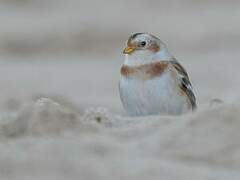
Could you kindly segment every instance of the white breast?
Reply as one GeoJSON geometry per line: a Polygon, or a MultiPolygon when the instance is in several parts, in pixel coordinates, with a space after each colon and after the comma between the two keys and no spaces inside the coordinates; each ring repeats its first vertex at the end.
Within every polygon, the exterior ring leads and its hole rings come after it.
{"type": "Polygon", "coordinates": [[[178,91],[176,84],[172,78],[170,73],[166,72],[159,77],[147,80],[143,80],[132,78],[128,78],[121,76],[119,87],[120,94],[123,105],[128,114],[133,116],[137,116],[159,114],[165,115],[168,114],[174,114],[172,115],[180,114],[188,110],[188,101],[186,97],[181,95],[178,91]]]}

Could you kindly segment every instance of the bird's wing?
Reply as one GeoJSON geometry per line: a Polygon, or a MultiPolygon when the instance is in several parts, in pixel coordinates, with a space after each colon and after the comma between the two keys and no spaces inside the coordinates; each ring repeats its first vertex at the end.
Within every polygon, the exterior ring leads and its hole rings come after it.
{"type": "Polygon", "coordinates": [[[170,64],[174,67],[177,72],[177,74],[178,84],[181,89],[187,96],[192,106],[193,111],[194,110],[197,108],[196,101],[196,100],[191,83],[187,73],[183,66],[175,59],[171,61],[170,60],[170,64]]]}

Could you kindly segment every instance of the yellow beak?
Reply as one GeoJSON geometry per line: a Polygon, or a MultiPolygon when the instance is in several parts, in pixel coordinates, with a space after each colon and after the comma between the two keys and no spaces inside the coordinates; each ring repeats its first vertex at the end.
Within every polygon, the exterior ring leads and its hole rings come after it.
{"type": "Polygon", "coordinates": [[[132,47],[129,47],[129,46],[125,48],[123,52],[125,54],[130,54],[136,50],[132,47]]]}

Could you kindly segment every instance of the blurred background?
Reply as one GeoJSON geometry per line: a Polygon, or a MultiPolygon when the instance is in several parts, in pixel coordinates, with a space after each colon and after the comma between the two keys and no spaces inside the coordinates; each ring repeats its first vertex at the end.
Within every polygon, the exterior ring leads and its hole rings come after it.
{"type": "Polygon", "coordinates": [[[116,112],[122,112],[118,91],[118,85],[119,71],[123,58],[122,50],[130,34],[137,32],[149,32],[159,37],[166,43],[172,53],[187,69],[193,82],[199,103],[206,102],[212,97],[223,97],[231,100],[231,96],[239,90],[238,69],[237,63],[240,56],[239,48],[240,32],[239,18],[240,14],[240,2],[233,0],[221,0],[201,1],[179,0],[159,1],[155,0],[147,1],[142,0],[134,1],[117,1],[107,0],[103,1],[63,0],[0,0],[0,11],[1,24],[0,33],[0,84],[1,100],[4,104],[7,98],[23,99],[36,94],[43,94],[65,96],[81,106],[105,106],[116,112]],[[226,96],[228,89],[231,93],[226,96]],[[231,87],[234,86],[236,90],[231,87]]]}
{"type": "Polygon", "coordinates": [[[101,180],[136,179],[140,180],[169,179],[210,179],[224,179],[238,180],[240,163],[239,122],[240,60],[240,1],[232,0],[123,0],[86,1],[82,0],[0,0],[0,179],[68,179],[101,180]],[[126,41],[131,34],[137,32],[148,32],[157,36],[168,45],[170,51],[188,71],[197,97],[199,110],[192,115],[176,117],[161,117],[129,118],[125,116],[120,100],[118,90],[119,71],[124,58],[122,52],[126,41]],[[207,105],[212,98],[222,99],[226,104],[211,108],[207,105]]]}

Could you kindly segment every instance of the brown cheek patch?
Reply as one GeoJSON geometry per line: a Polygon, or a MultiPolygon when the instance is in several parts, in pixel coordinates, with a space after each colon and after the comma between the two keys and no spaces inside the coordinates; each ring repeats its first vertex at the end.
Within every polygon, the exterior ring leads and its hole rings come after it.
{"type": "Polygon", "coordinates": [[[143,65],[131,67],[126,65],[123,65],[121,69],[121,74],[126,77],[135,77],[139,79],[151,79],[162,74],[166,69],[168,65],[168,63],[164,62],[156,62],[158,63],[154,63],[143,65]]]}
{"type": "Polygon", "coordinates": [[[150,51],[154,52],[154,53],[159,51],[160,49],[160,48],[157,44],[153,43],[155,44],[152,44],[149,48],[150,51]]]}

